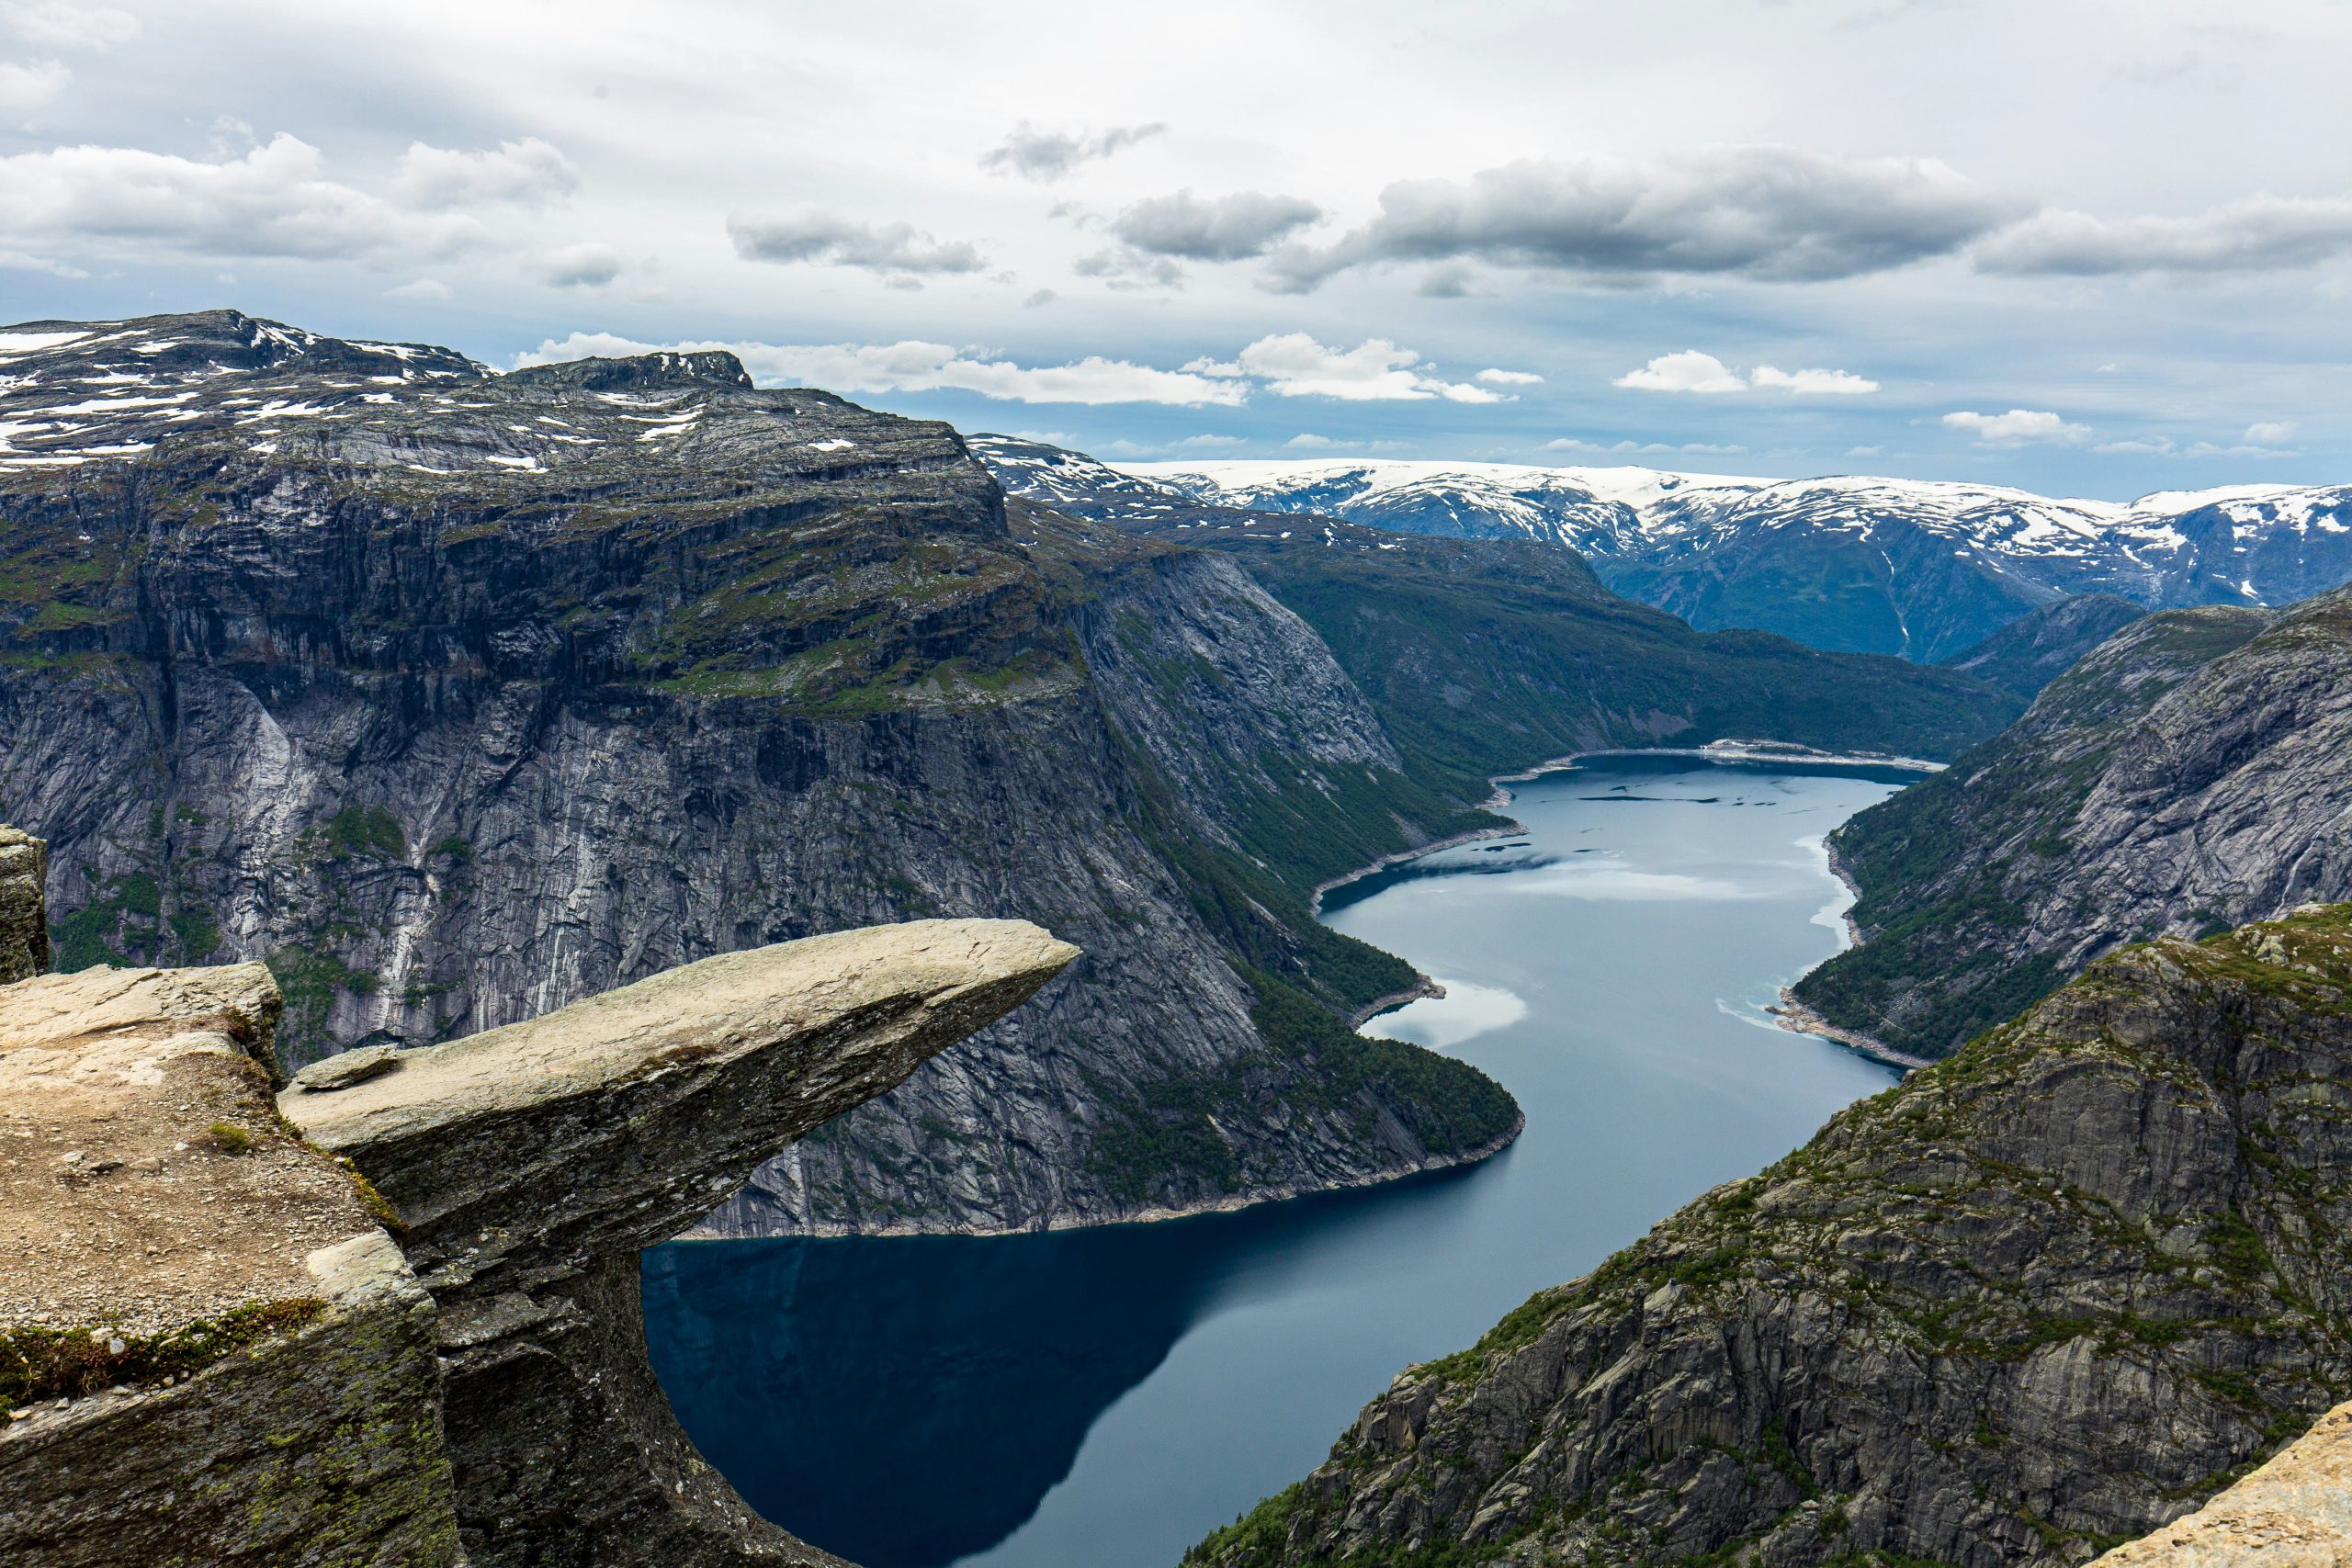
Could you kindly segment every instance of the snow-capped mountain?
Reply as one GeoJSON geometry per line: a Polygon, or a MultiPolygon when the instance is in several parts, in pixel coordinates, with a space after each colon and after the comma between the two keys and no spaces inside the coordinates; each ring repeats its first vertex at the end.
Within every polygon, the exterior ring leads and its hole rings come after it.
{"type": "Polygon", "coordinates": [[[2212,603],[2281,604],[2352,579],[2352,487],[2248,486],[2152,495],[2130,503],[2056,499],[1990,485],[1855,477],[1784,480],[1648,469],[1354,459],[1132,464],[1106,469],[1117,481],[1144,480],[1204,505],[1321,513],[1397,531],[1473,536],[1526,536],[1566,545],[1585,555],[1608,584],[1711,629],[1741,625],[1781,632],[1824,648],[1890,652],[1929,662],[1962,652],[2025,611],[2064,594],[2109,591],[2154,608],[2212,603]]]}

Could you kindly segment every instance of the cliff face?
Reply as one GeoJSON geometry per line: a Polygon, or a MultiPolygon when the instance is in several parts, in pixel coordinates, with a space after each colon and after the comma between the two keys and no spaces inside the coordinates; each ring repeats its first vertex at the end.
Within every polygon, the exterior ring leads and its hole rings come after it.
{"type": "Polygon", "coordinates": [[[2114,594],[2092,593],[2068,597],[2017,618],[1976,646],[1944,661],[1947,667],[1977,676],[2029,702],[2089,652],[2146,612],[2141,605],[2114,594]]]}
{"type": "Polygon", "coordinates": [[[2129,626],[2049,687],[2014,728],[1960,759],[1949,771],[1854,818],[1831,842],[1862,894],[1852,913],[1867,941],[1804,977],[1795,994],[1832,1021],[1917,1054],[1939,1055],[2031,1002],[2101,952],[2159,933],[2191,934],[2278,914],[2306,900],[2352,897],[2352,785],[2343,763],[2352,753],[2352,594],[2339,590],[2279,612],[2224,609],[2160,613],[2129,626]]]}
{"type": "Polygon", "coordinates": [[[1405,964],[1311,926],[1298,890],[1249,888],[1283,815],[1311,802],[1341,825],[1320,852],[1368,858],[1448,828],[1461,808],[1404,786],[1388,740],[1314,636],[1229,565],[1008,503],[946,427],[877,415],[816,391],[754,391],[728,355],[658,355],[492,376],[447,351],[341,343],[220,312],[96,327],[8,364],[15,448],[0,466],[0,806],[50,840],[58,962],[266,960],[286,991],[289,1051],[438,1041],[517,1021],[694,956],[892,919],[942,915],[1030,917],[1083,944],[1088,958],[1021,1020],[981,1033],[772,1172],[713,1224],[721,1229],[999,1229],[1094,1220],[1387,1177],[1490,1149],[1515,1121],[1509,1099],[1465,1066],[1266,1022],[1270,996],[1347,1008],[1410,982],[1405,964]],[[1257,792],[1220,793],[1228,766],[1257,792]]]}
{"type": "Polygon", "coordinates": [[[2352,1233],[2352,1049],[2340,1022],[2352,999],[2352,909],[2338,905],[2195,944],[2170,938],[2106,958],[2025,1017],[1837,1118],[1806,1147],[1759,1176],[1711,1192],[1583,1280],[1536,1295],[1469,1351],[1408,1371],[1360,1416],[1314,1475],[1204,1543],[1189,1560],[1224,1565],[1324,1562],[1940,1563],[1968,1568],[2075,1563],[2189,1511],[2352,1392],[2352,1286],[2340,1264],[2352,1233]]]}

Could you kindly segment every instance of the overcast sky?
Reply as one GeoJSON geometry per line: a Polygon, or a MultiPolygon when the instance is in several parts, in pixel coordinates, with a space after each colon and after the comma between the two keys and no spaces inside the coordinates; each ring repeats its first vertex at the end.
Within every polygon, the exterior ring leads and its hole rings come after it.
{"type": "Polygon", "coordinates": [[[447,344],[493,365],[637,344],[726,344],[764,381],[819,384],[877,406],[1057,440],[1111,457],[1381,454],[1789,475],[1853,471],[1981,479],[2104,497],[2240,481],[2352,481],[2352,5],[2341,0],[2086,4],[2063,0],[1482,0],[1125,6],[1039,0],[876,6],[507,0],[81,5],[26,0],[0,6],[0,319],[98,318],[223,305],[344,334],[447,344]]]}

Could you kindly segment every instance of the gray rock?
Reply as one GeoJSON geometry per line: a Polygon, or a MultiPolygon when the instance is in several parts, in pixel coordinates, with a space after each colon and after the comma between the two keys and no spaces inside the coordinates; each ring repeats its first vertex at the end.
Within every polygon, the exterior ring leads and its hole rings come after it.
{"type": "Polygon", "coordinates": [[[48,870],[48,844],[12,827],[0,826],[0,984],[7,984],[48,970],[51,961],[51,941],[45,919],[45,886],[48,870]]]}
{"type": "Polygon", "coordinates": [[[361,1048],[334,1055],[304,1066],[292,1076],[291,1087],[305,1092],[328,1092],[346,1089],[398,1069],[402,1066],[402,1055],[398,1047],[384,1045],[361,1048]]]}

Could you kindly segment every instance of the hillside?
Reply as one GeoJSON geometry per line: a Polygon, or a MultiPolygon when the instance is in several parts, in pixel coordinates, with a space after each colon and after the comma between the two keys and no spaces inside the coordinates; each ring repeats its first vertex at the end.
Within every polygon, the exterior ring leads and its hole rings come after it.
{"type": "Polygon", "coordinates": [[[2352,1129],[2329,1091],[2352,1071],[2341,1015],[2352,1003],[2352,910],[2338,905],[2193,944],[2172,937],[2106,958],[2024,1018],[1837,1117],[1806,1146],[1761,1174],[1711,1191],[1583,1280],[1536,1294],[1470,1349],[1408,1371],[1340,1437],[1327,1463],[1187,1556],[1217,1568],[1312,1564],[1741,1563],[2050,1568],[2077,1562],[2194,1509],[2352,1392],[2352,1287],[2339,1263],[2352,1233],[2352,1129]]]}
{"type": "Polygon", "coordinates": [[[984,435],[972,447],[1009,490],[1144,536],[1230,556],[1320,635],[1406,754],[1467,791],[1487,775],[1518,770],[1577,750],[1623,745],[1686,745],[1725,737],[1770,738],[1824,748],[1945,758],[2015,714],[2018,700],[1972,677],[1883,658],[1821,653],[1782,637],[1748,631],[1697,634],[1686,622],[1611,593],[1576,551],[1527,540],[1449,538],[1191,502],[1171,492],[1136,489],[1134,480],[1081,455],[984,435]]]}
{"type": "Polygon", "coordinates": [[[1531,538],[1582,552],[1611,589],[1683,616],[1698,628],[1759,627],[1824,649],[1894,654],[1923,662],[1947,661],[2030,609],[2067,595],[2115,593],[2148,608],[2285,604],[2352,580],[2352,489],[2256,486],[2154,494],[2128,503],[2055,499],[1997,486],[1847,476],[1779,480],[1645,469],[1371,459],[1159,463],[1130,465],[1124,473],[1204,503],[1333,516],[1388,528],[1452,536],[1531,538]]]}
{"type": "Polygon", "coordinates": [[[1833,1021],[1917,1054],[1939,1055],[2034,1000],[2103,951],[2163,933],[2189,935],[2278,914],[2306,900],[2352,897],[2351,787],[2342,766],[2352,742],[2352,592],[2338,590],[2278,612],[2213,609],[2161,613],[2132,623],[2045,690],[2018,723],[1921,785],[1857,817],[1832,838],[1833,848],[1861,893],[1852,915],[1867,941],[1805,976],[1795,995],[1833,1021]]]}
{"type": "Polygon", "coordinates": [[[2113,594],[2087,594],[2062,599],[2019,617],[1973,648],[1942,661],[1946,667],[1975,676],[2029,702],[2110,636],[2147,613],[2141,605],[2113,594]]]}

